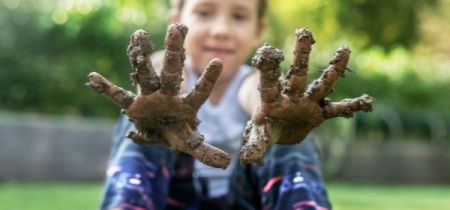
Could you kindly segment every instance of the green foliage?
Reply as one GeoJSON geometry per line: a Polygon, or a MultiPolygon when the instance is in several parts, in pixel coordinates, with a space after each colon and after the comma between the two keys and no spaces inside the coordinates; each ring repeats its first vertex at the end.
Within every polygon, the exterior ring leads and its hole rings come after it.
{"type": "Polygon", "coordinates": [[[0,92],[0,109],[58,114],[106,116],[117,116],[118,110],[116,106],[103,98],[96,95],[82,85],[88,80],[86,76],[90,71],[97,71],[101,73],[113,82],[128,89],[134,89],[126,79],[131,70],[126,54],[126,47],[129,41],[129,36],[137,29],[144,28],[153,35],[157,49],[161,49],[166,25],[164,21],[166,8],[161,1],[127,1],[126,3],[118,1],[81,1],[61,0],[56,4],[44,1],[25,1],[7,4],[4,0],[5,4],[0,3],[0,13],[3,19],[1,27],[0,40],[0,71],[9,73],[0,75],[0,82],[4,88],[0,92]]]}
{"type": "MultiPolygon", "coordinates": [[[[130,90],[134,89],[127,78],[131,70],[125,51],[131,34],[137,29],[142,28],[151,33],[157,49],[162,49],[168,11],[168,0],[141,1],[95,0],[42,0],[38,1],[26,0],[2,0],[0,4],[0,82],[0,110],[107,117],[116,117],[119,109],[113,104],[83,86],[88,80],[86,76],[90,71],[98,71],[116,84],[130,90]]],[[[410,46],[421,36],[417,29],[420,9],[426,5],[434,5],[438,0],[427,1],[421,0],[414,3],[403,1],[345,0],[340,1],[318,0],[289,1],[281,0],[270,0],[269,25],[265,40],[286,52],[292,52],[294,40],[294,29],[306,26],[312,30],[317,41],[312,51],[310,79],[318,77],[317,71],[324,68],[338,46],[348,44],[353,51],[350,66],[357,74],[347,73],[347,77],[337,82],[335,93],[331,96],[334,101],[367,93],[377,98],[376,103],[384,103],[398,110],[410,111],[425,110],[434,110],[440,112],[449,112],[450,98],[441,95],[449,90],[448,60],[444,59],[435,59],[432,55],[418,56],[411,53],[410,46]]],[[[286,61],[282,64],[284,69],[288,69],[292,54],[286,53],[286,61]]]]}
{"type": "Polygon", "coordinates": [[[416,0],[413,2],[409,1],[375,0],[341,0],[332,5],[336,8],[336,17],[342,30],[346,31],[357,39],[359,46],[365,47],[369,47],[373,45],[379,45],[388,49],[400,45],[411,47],[418,40],[419,12],[426,6],[436,5],[437,0],[416,0]]]}
{"type": "Polygon", "coordinates": [[[429,62],[427,58],[415,57],[408,51],[405,48],[399,47],[386,52],[381,48],[373,47],[365,51],[355,52],[350,62],[349,66],[357,71],[356,75],[352,73],[346,73],[347,77],[338,82],[336,86],[336,94],[340,97],[344,94],[357,95],[363,93],[369,93],[377,99],[377,103],[382,103],[394,107],[395,109],[412,111],[425,110],[447,111],[450,106],[450,99],[443,97],[442,93],[450,90],[448,83],[450,75],[441,72],[445,72],[444,68],[429,62]]]}
{"type": "Polygon", "coordinates": [[[299,3],[295,1],[272,0],[271,3],[272,10],[271,25],[275,27],[270,33],[271,41],[277,46],[284,46],[286,34],[293,36],[293,32],[295,28],[306,27],[310,28],[315,34],[316,39],[327,45],[344,38],[352,40],[352,44],[359,48],[369,48],[375,45],[381,46],[385,49],[389,49],[394,48],[399,45],[411,48],[419,40],[420,12],[427,8],[435,8],[439,0],[418,0],[413,3],[409,1],[373,0],[341,0],[337,1],[323,0],[304,0],[299,3]]]}

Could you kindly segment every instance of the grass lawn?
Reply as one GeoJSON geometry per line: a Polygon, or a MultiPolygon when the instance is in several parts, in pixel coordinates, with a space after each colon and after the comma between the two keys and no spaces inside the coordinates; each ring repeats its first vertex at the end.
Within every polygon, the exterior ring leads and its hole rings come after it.
{"type": "MultiPolygon", "coordinates": [[[[409,210],[438,209],[449,209],[450,205],[450,186],[400,186],[347,184],[329,183],[328,188],[329,194],[333,203],[334,209],[339,210],[409,210]]],[[[98,209],[102,187],[101,183],[26,183],[8,182],[0,184],[0,209],[37,210],[54,210],[58,209],[69,210],[82,210],[98,209]]]]}
{"type": "Polygon", "coordinates": [[[8,183],[0,183],[0,209],[31,210],[93,210],[97,209],[101,198],[102,185],[98,183],[30,183],[6,182],[8,183]]]}
{"type": "Polygon", "coordinates": [[[450,185],[439,186],[435,185],[431,186],[427,185],[414,186],[406,185],[401,186],[391,185],[370,185],[340,184],[334,183],[328,185],[329,196],[331,198],[334,209],[341,210],[413,210],[436,209],[450,209],[450,185]]]}

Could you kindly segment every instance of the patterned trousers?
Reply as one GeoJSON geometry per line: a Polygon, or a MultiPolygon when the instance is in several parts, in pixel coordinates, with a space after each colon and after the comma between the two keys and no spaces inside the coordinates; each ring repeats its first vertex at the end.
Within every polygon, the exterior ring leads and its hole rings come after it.
{"type": "Polygon", "coordinates": [[[219,210],[223,209],[250,210],[264,209],[271,210],[308,210],[312,209],[323,210],[332,209],[328,198],[322,177],[318,149],[313,138],[309,136],[300,144],[287,146],[281,145],[276,145],[269,149],[264,156],[265,166],[260,166],[256,164],[245,165],[237,164],[231,179],[229,194],[216,198],[208,198],[206,189],[201,178],[194,178],[193,168],[194,160],[192,156],[182,153],[174,154],[164,147],[156,145],[148,146],[141,146],[134,144],[131,140],[124,137],[125,133],[134,128],[125,118],[121,117],[113,137],[113,146],[108,167],[101,209],[144,210],[183,209],[187,210],[202,209],[208,209],[219,210]],[[195,182],[200,184],[200,188],[195,186],[195,182]]]}

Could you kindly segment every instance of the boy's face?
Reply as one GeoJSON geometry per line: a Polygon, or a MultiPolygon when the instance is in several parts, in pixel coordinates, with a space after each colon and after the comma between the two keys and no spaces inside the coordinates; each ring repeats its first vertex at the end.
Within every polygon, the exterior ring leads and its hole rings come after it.
{"type": "Polygon", "coordinates": [[[222,60],[224,65],[220,80],[226,80],[231,79],[240,66],[246,61],[252,49],[258,45],[262,34],[263,26],[262,22],[258,18],[257,9],[260,0],[186,0],[183,7],[181,14],[176,14],[171,18],[171,22],[180,22],[186,24],[189,29],[185,42],[185,47],[188,54],[191,58],[195,69],[201,73],[212,58],[218,58],[222,60]]]}

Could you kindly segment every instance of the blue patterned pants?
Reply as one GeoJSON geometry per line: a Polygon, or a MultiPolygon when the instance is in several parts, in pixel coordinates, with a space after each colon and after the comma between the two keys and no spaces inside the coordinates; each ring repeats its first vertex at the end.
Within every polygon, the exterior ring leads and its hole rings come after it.
{"type": "Polygon", "coordinates": [[[108,168],[102,204],[101,209],[144,210],[183,209],[187,210],[200,209],[211,209],[215,210],[228,209],[236,209],[255,210],[259,209],[276,210],[308,210],[312,209],[323,210],[331,209],[331,205],[328,199],[322,178],[318,150],[313,138],[310,136],[300,144],[287,146],[276,145],[269,149],[264,158],[265,166],[260,166],[256,164],[246,165],[237,165],[232,177],[229,194],[218,198],[206,198],[207,192],[194,187],[193,168],[194,158],[184,153],[174,154],[167,149],[158,145],[146,146],[135,145],[131,140],[124,137],[125,133],[135,128],[122,116],[113,138],[113,147],[108,168]]]}

